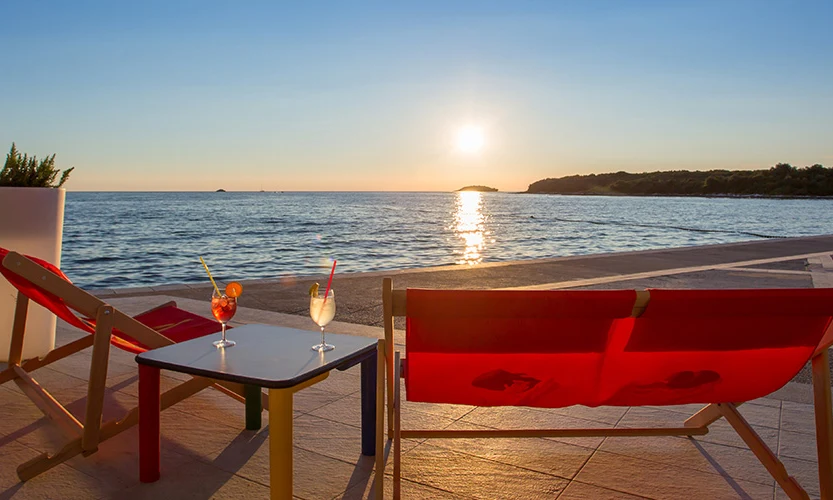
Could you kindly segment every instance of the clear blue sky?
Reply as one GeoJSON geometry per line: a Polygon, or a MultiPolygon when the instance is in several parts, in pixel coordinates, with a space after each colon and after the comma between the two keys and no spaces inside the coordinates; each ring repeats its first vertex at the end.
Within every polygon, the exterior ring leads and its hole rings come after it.
{"type": "Polygon", "coordinates": [[[833,3],[829,1],[795,1],[487,2],[233,2],[227,1],[79,2],[6,1],[2,6],[0,94],[0,147],[7,149],[14,140],[22,151],[41,156],[56,152],[59,167],[77,166],[67,186],[69,190],[292,190],[452,190],[467,184],[488,184],[503,190],[522,190],[537,179],[589,172],[766,168],[778,162],[833,165],[833,3]],[[483,132],[483,149],[468,154],[455,147],[455,134],[468,124],[483,132]]]}

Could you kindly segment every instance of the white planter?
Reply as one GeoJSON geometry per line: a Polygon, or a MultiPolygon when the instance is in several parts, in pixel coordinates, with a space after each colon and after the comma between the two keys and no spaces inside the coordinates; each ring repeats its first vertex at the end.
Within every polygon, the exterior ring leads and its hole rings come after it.
{"type": "MultiPolygon", "coordinates": [[[[20,187],[0,187],[0,247],[28,255],[38,257],[60,267],[65,194],[65,189],[20,187]]],[[[23,359],[43,356],[54,348],[55,340],[56,317],[44,308],[30,301],[23,347],[23,359]]],[[[0,275],[0,361],[8,361],[8,357],[17,291],[7,280],[0,275]]]]}

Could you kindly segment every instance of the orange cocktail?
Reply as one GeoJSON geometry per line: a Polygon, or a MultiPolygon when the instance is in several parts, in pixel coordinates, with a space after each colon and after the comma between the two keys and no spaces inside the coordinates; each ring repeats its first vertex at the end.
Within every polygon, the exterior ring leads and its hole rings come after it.
{"type": "Polygon", "coordinates": [[[211,311],[216,320],[221,323],[227,323],[233,317],[236,312],[237,306],[237,302],[236,297],[229,297],[224,294],[218,297],[216,294],[212,296],[211,305],[211,311]]]}

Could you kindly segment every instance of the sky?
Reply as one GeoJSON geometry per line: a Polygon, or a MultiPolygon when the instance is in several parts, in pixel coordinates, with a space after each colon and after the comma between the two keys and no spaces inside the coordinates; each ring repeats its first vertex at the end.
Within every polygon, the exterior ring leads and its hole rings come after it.
{"type": "Polygon", "coordinates": [[[549,1],[281,2],[229,1],[51,2],[1,2],[0,144],[42,157],[56,152],[58,168],[76,167],[65,187],[72,191],[197,191],[217,189],[259,191],[451,191],[470,184],[484,184],[506,191],[524,191],[530,183],[544,178],[587,173],[767,168],[779,162],[833,167],[833,7],[832,1],[549,1]]]}

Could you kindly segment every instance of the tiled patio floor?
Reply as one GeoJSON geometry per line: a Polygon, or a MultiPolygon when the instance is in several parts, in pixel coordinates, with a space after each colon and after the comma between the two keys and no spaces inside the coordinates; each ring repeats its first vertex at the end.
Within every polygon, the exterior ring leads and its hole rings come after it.
{"type": "MultiPolygon", "coordinates": [[[[695,439],[668,437],[642,438],[511,439],[406,441],[403,451],[403,497],[439,499],[470,498],[496,499],[697,498],[786,498],[763,467],[724,420],[716,422],[707,435],[695,439]]],[[[24,484],[17,481],[16,466],[44,451],[54,451],[60,435],[13,383],[0,386],[0,498],[119,498],[269,498],[268,426],[257,432],[243,430],[244,406],[215,391],[207,390],[162,413],[162,479],[152,485],[138,482],[138,433],[136,427],[102,444],[98,452],[86,458],[76,457],[24,484]]],[[[334,372],[327,380],[295,395],[295,495],[302,499],[366,498],[377,487],[372,458],[360,456],[359,367],[343,372],[334,372]]],[[[463,428],[579,427],[669,425],[677,426],[700,406],[652,408],[570,408],[551,410],[516,408],[493,409],[406,403],[402,414],[405,427],[463,428]]],[[[810,386],[792,384],[774,396],[741,406],[740,410],[813,498],[819,495],[810,386]]],[[[61,401],[83,415],[90,354],[87,350],[35,372],[36,378],[61,401]]],[[[133,356],[113,348],[109,368],[106,417],[117,416],[137,404],[137,371],[133,356]]],[[[307,328],[313,325],[307,318],[241,308],[236,319],[242,322],[260,322],[307,328]]],[[[111,299],[112,304],[132,314],[165,301],[164,296],[111,299]]],[[[381,328],[341,324],[333,327],[333,331],[381,337],[381,328]]],[[[187,299],[177,299],[181,307],[205,315],[207,304],[187,299]]],[[[184,376],[163,371],[163,388],[184,376]]],[[[59,344],[77,336],[59,325],[59,344]]],[[[391,476],[384,483],[390,499],[391,476]]]]}

